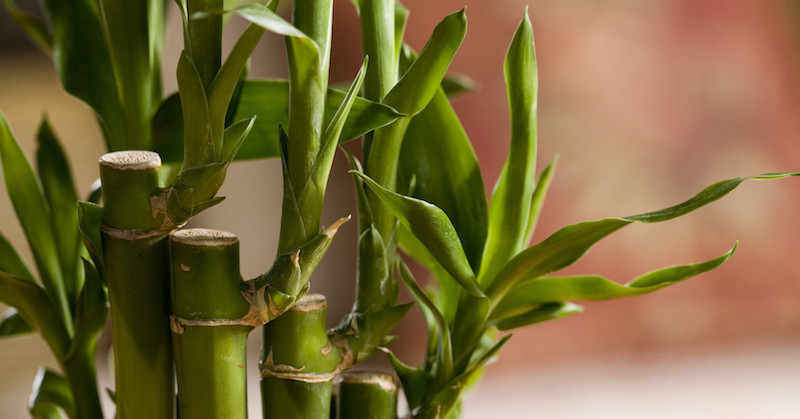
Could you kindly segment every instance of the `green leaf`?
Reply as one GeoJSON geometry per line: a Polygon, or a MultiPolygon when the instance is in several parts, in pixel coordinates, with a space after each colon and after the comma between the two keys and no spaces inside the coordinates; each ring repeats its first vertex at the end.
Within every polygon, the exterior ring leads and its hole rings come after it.
{"type": "Polygon", "coordinates": [[[413,304],[412,303],[383,307],[360,313],[352,313],[333,331],[332,335],[338,335],[347,339],[356,357],[355,362],[360,362],[370,357],[383,342],[388,334],[399,324],[413,304]]]}
{"type": "Polygon", "coordinates": [[[532,278],[522,282],[511,291],[496,308],[493,312],[492,317],[498,319],[516,315],[540,304],[571,300],[605,300],[646,294],[711,270],[728,260],[735,250],[736,246],[717,258],[701,263],[676,266],[660,269],[644,275],[624,286],[597,275],[589,275],[560,277],[532,278]]]}
{"type": "Polygon", "coordinates": [[[395,193],[384,188],[368,177],[357,172],[352,172],[362,179],[370,189],[411,233],[421,241],[430,252],[464,289],[471,294],[479,296],[483,295],[478,285],[474,274],[468,262],[459,238],[451,222],[443,211],[434,205],[424,201],[395,193]]]}
{"type": "Polygon", "coordinates": [[[1,232],[0,234],[0,271],[9,273],[13,275],[21,277],[34,283],[34,278],[26,264],[19,255],[13,246],[1,232]]]}
{"type": "Polygon", "coordinates": [[[38,142],[38,147],[36,155],[38,172],[42,183],[44,195],[49,205],[52,233],[57,249],[65,287],[71,305],[76,298],[83,279],[78,277],[79,269],[78,265],[81,242],[78,224],[78,216],[76,204],[78,200],[68,160],[53,131],[46,117],[41,124],[37,138],[38,142]]]}
{"type": "Polygon", "coordinates": [[[537,106],[538,81],[532,28],[526,12],[525,16],[517,30],[506,55],[505,66],[505,75],[511,120],[511,142],[508,157],[493,192],[489,212],[489,227],[483,258],[483,268],[479,280],[482,286],[488,285],[499,270],[516,254],[525,247],[535,185],[537,106]]]}
{"type": "Polygon", "coordinates": [[[465,253],[474,271],[479,272],[488,223],[488,213],[484,186],[478,161],[466,133],[443,91],[439,89],[425,109],[412,118],[403,140],[398,170],[399,182],[408,183],[412,177],[417,180],[413,195],[418,198],[436,205],[447,214],[463,244],[465,253]]]}
{"type": "Polygon", "coordinates": [[[447,74],[442,81],[441,86],[445,94],[450,98],[457,96],[463,93],[475,90],[476,84],[474,80],[466,76],[458,74],[447,74]]]}
{"type": "Polygon", "coordinates": [[[556,302],[552,303],[547,303],[540,306],[528,306],[529,311],[499,320],[494,325],[500,330],[509,330],[547,321],[558,319],[574,314],[582,312],[583,307],[579,305],[567,302],[556,302]]]}
{"type": "Polygon", "coordinates": [[[184,122],[183,126],[184,152],[184,168],[191,168],[208,163],[216,162],[216,150],[214,142],[210,109],[201,77],[194,63],[184,50],[179,60],[177,70],[177,78],[180,91],[180,100],[184,122]]]}
{"type": "Polygon", "coordinates": [[[104,261],[102,241],[102,236],[103,208],[95,203],[80,201],[77,204],[80,229],[84,244],[90,255],[95,266],[102,273],[104,270],[104,261]]]}
{"type": "Polygon", "coordinates": [[[255,123],[256,115],[248,119],[244,119],[239,121],[225,129],[221,158],[221,162],[228,163],[232,161],[255,123]]]}
{"type": "Polygon", "coordinates": [[[454,56],[466,33],[466,24],[465,9],[446,16],[436,27],[426,45],[417,59],[389,93],[388,93],[382,102],[407,115],[413,115],[425,108],[430,100],[439,88],[441,82],[454,56]]]}
{"type": "Polygon", "coordinates": [[[16,336],[30,333],[34,331],[32,327],[25,321],[15,308],[11,307],[5,310],[0,318],[0,337],[16,336]]]}
{"type": "Polygon", "coordinates": [[[68,350],[70,340],[69,335],[63,324],[59,311],[42,288],[30,281],[4,272],[0,272],[0,302],[16,308],[25,321],[39,332],[50,347],[57,360],[63,360],[68,350]]]}
{"type": "Polygon", "coordinates": [[[434,379],[433,385],[444,380],[452,379],[454,364],[452,342],[450,336],[450,331],[447,322],[442,314],[419,287],[405,264],[402,261],[398,263],[398,270],[400,273],[400,277],[408,289],[418,307],[422,310],[426,317],[430,316],[433,321],[428,323],[429,337],[427,356],[434,356],[431,352],[435,347],[435,367],[432,372],[434,379]]]}
{"type": "Polygon", "coordinates": [[[53,35],[42,21],[37,17],[17,7],[15,0],[4,0],[5,7],[8,13],[31,40],[39,46],[44,52],[49,54],[53,47],[53,35]]]}
{"type": "Polygon", "coordinates": [[[53,29],[54,37],[53,54],[56,70],[62,85],[66,91],[89,105],[97,114],[102,122],[108,149],[112,151],[125,149],[126,143],[125,125],[121,103],[117,93],[117,83],[106,38],[95,0],[44,0],[53,29]]]}
{"type": "Polygon", "coordinates": [[[69,384],[66,379],[57,373],[43,367],[41,367],[37,373],[33,386],[31,395],[28,403],[28,407],[32,416],[37,419],[42,418],[62,418],[61,414],[55,409],[62,409],[71,418],[77,417],[75,402],[69,384]]]}
{"type": "Polygon", "coordinates": [[[256,4],[251,4],[231,10],[231,12],[239,15],[249,21],[273,33],[281,35],[306,39],[316,47],[312,40],[308,36],[278,15],[267,6],[256,4]]]}
{"type": "Polygon", "coordinates": [[[432,377],[427,371],[409,366],[400,361],[392,352],[384,348],[383,350],[387,355],[391,364],[403,387],[406,399],[409,405],[409,410],[413,411],[422,404],[429,387],[432,377]]]}
{"type": "Polygon", "coordinates": [[[395,56],[399,57],[404,43],[403,41],[405,29],[409,14],[409,10],[403,5],[399,1],[395,1],[394,14],[394,28],[395,32],[394,36],[395,44],[395,56]]]}
{"type": "Polygon", "coordinates": [[[550,186],[555,169],[556,164],[558,159],[558,155],[553,157],[551,162],[540,174],[536,182],[536,186],[533,193],[528,221],[524,243],[526,244],[530,242],[548,191],[550,186]]]}
{"type": "MultiPolygon", "coordinates": [[[[284,80],[262,80],[246,80],[242,86],[241,95],[234,116],[234,120],[246,119],[257,116],[251,132],[234,159],[241,160],[279,157],[279,136],[276,126],[288,126],[288,107],[289,97],[288,82],[284,80]]],[[[180,162],[183,157],[182,131],[184,125],[181,114],[181,103],[177,95],[172,95],[163,101],[153,121],[155,151],[159,153],[164,163],[180,162]]],[[[340,143],[349,141],[375,129],[391,123],[401,115],[388,106],[357,97],[347,118],[340,137],[340,143]]],[[[328,88],[324,125],[329,125],[334,115],[346,97],[346,92],[328,88]]]]}
{"type": "Polygon", "coordinates": [[[85,279],[83,288],[76,308],[75,323],[76,332],[71,344],[68,358],[78,352],[88,352],[93,354],[96,347],[97,340],[104,327],[107,313],[106,296],[99,274],[88,261],[83,260],[85,279]]]}
{"type": "MultiPolygon", "coordinates": [[[[358,219],[359,228],[358,232],[363,232],[371,228],[373,219],[372,212],[369,201],[366,195],[365,186],[360,176],[353,176],[355,195],[356,195],[358,219]]],[[[345,156],[352,171],[355,171],[363,174],[364,171],[360,161],[351,153],[341,146],[340,149],[345,156]]]]}
{"type": "Polygon", "coordinates": [[[69,323],[68,330],[71,330],[71,316],[55,238],[51,226],[50,213],[44,198],[41,186],[32,168],[22,150],[11,132],[3,115],[0,113],[0,158],[7,191],[21,225],[25,233],[44,286],[59,308],[63,317],[69,323]]]}

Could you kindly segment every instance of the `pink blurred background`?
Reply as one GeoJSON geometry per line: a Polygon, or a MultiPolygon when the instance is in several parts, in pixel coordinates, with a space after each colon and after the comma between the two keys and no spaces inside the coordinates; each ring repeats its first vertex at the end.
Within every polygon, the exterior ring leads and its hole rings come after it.
{"type": "MultiPolygon", "coordinates": [[[[564,225],[611,216],[624,216],[672,206],[718,180],[772,171],[800,171],[800,53],[800,2],[788,0],[560,0],[528,2],[536,39],[540,83],[539,122],[540,168],[558,152],[560,162],[534,241],[540,240],[564,225]]],[[[800,404],[800,303],[798,221],[800,178],[777,181],[745,183],[725,199],[678,220],[656,225],[633,225],[600,243],[585,259],[568,269],[567,273],[598,273],[622,283],[662,266],[703,261],[724,253],[738,240],[738,253],[720,269],[653,294],[631,299],[587,304],[583,314],[517,331],[468,404],[467,417],[497,417],[504,407],[515,418],[530,410],[554,417],[649,417],[795,418],[800,404]]],[[[509,124],[502,68],[505,50],[527,4],[522,1],[403,1],[411,11],[406,40],[419,50],[441,17],[466,5],[469,31],[451,69],[476,81],[478,88],[455,99],[454,104],[478,153],[487,189],[493,185],[508,151],[509,124]]],[[[45,108],[75,161],[96,159],[103,151],[88,110],[59,91],[48,62],[33,50],[3,46],[0,50],[0,107],[32,156],[34,127],[45,108]]],[[[223,193],[229,199],[195,223],[231,231],[241,236],[244,274],[254,276],[268,267],[275,250],[279,203],[269,198],[280,186],[280,168],[273,162],[249,162],[233,165],[223,193]],[[246,207],[247,213],[230,213],[230,209],[246,207]]],[[[0,417],[18,417],[21,410],[37,364],[51,362],[35,337],[0,341],[0,417]],[[18,362],[20,352],[33,355],[28,364],[18,362]]],[[[352,305],[355,226],[343,229],[313,283],[314,290],[329,295],[331,323],[335,323],[352,305]]],[[[360,63],[357,16],[348,1],[336,0],[332,81],[351,79],[360,63]]],[[[344,163],[337,161],[325,220],[354,212],[351,187],[344,163]]],[[[280,76],[285,72],[281,39],[266,36],[253,65],[253,76],[280,76]]],[[[399,332],[401,339],[393,346],[409,363],[421,357],[421,318],[413,311],[399,332]]],[[[173,71],[180,42],[178,29],[172,24],[165,77],[168,92],[175,88],[173,71]]],[[[7,200],[0,197],[0,226],[24,246],[7,200]]],[[[90,164],[75,177],[85,192],[97,172],[90,164]]]]}

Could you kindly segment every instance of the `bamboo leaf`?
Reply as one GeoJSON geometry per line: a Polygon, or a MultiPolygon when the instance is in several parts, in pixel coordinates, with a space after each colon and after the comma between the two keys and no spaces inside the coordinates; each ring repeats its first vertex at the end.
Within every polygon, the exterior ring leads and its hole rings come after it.
{"type": "Polygon", "coordinates": [[[5,310],[0,318],[0,338],[5,337],[21,335],[30,333],[34,331],[32,327],[26,322],[15,308],[10,307],[5,310]]]}
{"type": "Polygon", "coordinates": [[[89,351],[93,353],[98,338],[104,327],[107,315],[106,296],[99,274],[88,261],[82,259],[85,277],[84,284],[76,309],[75,322],[75,335],[72,340],[68,358],[77,352],[89,351]]]}
{"type": "Polygon", "coordinates": [[[62,85],[66,91],[86,103],[98,114],[103,125],[108,149],[112,151],[125,149],[127,144],[121,103],[117,93],[117,82],[100,17],[94,0],[76,0],[72,1],[54,0],[44,0],[53,29],[54,37],[53,54],[56,70],[62,85]]]}
{"type": "Polygon", "coordinates": [[[436,359],[434,377],[434,382],[443,379],[449,380],[453,374],[454,363],[452,343],[448,325],[443,315],[419,287],[405,264],[402,261],[398,263],[398,270],[400,273],[400,277],[408,289],[418,307],[433,317],[434,324],[429,324],[429,328],[435,326],[435,333],[430,336],[439,338],[436,343],[436,359]]]}
{"type": "Polygon", "coordinates": [[[540,306],[529,306],[529,311],[499,320],[494,325],[500,330],[509,330],[547,321],[558,319],[574,314],[582,312],[583,307],[579,305],[567,302],[556,302],[552,303],[547,303],[540,306]]]}
{"type": "Polygon", "coordinates": [[[39,332],[50,347],[57,360],[62,360],[68,351],[70,338],[57,308],[42,288],[30,281],[4,272],[0,272],[0,302],[16,308],[25,321],[39,332]]]}
{"type": "Polygon", "coordinates": [[[492,195],[489,211],[489,228],[483,258],[484,265],[480,280],[482,286],[487,285],[504,265],[526,245],[527,229],[531,212],[531,200],[535,190],[536,138],[536,127],[537,97],[538,81],[532,28],[526,12],[508,49],[505,62],[505,75],[511,120],[511,143],[507,160],[503,168],[492,195]]]}
{"type": "Polygon", "coordinates": [[[384,188],[368,177],[357,172],[353,172],[362,179],[365,183],[396,217],[404,227],[408,228],[411,233],[420,240],[431,253],[439,262],[467,292],[479,296],[483,295],[478,285],[474,274],[468,262],[457,233],[447,216],[441,209],[430,203],[417,199],[397,194],[384,188]]]}
{"type": "Polygon", "coordinates": [[[400,361],[392,352],[384,348],[383,350],[387,355],[391,364],[403,387],[406,399],[409,405],[409,409],[412,410],[421,405],[427,392],[432,377],[427,371],[409,366],[400,361]]]}
{"type": "Polygon", "coordinates": [[[180,91],[180,100],[184,122],[183,126],[184,152],[183,160],[184,168],[190,168],[217,161],[215,153],[216,149],[214,143],[210,110],[202,80],[196,67],[189,55],[184,51],[179,59],[177,71],[177,78],[180,91]]]}
{"type": "Polygon", "coordinates": [[[475,90],[476,86],[476,82],[472,79],[464,75],[458,74],[448,74],[442,79],[441,87],[448,98],[452,98],[461,94],[475,90]]]}
{"type": "Polygon", "coordinates": [[[42,21],[37,17],[19,8],[14,0],[4,0],[5,7],[8,13],[16,23],[34,43],[38,45],[45,53],[49,54],[53,47],[53,35],[42,21]]]}
{"type": "Polygon", "coordinates": [[[58,374],[43,367],[41,367],[37,373],[33,386],[28,406],[30,412],[33,417],[37,419],[42,418],[62,418],[61,414],[55,409],[62,409],[71,418],[77,417],[75,401],[71,390],[69,384],[66,379],[58,374]]]}
{"type": "Polygon", "coordinates": [[[389,93],[388,93],[382,102],[407,115],[413,115],[425,108],[428,103],[436,92],[454,56],[466,33],[466,24],[465,9],[446,16],[435,28],[430,38],[417,59],[389,93]]]}
{"type": "MultiPolygon", "coordinates": [[[[246,80],[242,86],[241,95],[234,116],[234,121],[258,116],[247,141],[243,143],[234,160],[270,158],[279,157],[279,136],[275,126],[288,126],[288,107],[289,97],[288,82],[284,80],[262,80],[246,80]]],[[[179,163],[183,157],[183,120],[180,101],[177,95],[172,95],[162,102],[153,121],[155,151],[159,153],[164,163],[179,163]]],[[[349,141],[375,129],[391,123],[401,115],[388,106],[357,97],[347,118],[339,138],[341,143],[349,141]]],[[[346,92],[328,88],[324,125],[329,125],[334,115],[346,97],[346,92]]]]}
{"type": "Polygon", "coordinates": [[[96,204],[89,202],[79,201],[77,204],[80,229],[84,244],[90,255],[95,266],[102,273],[104,270],[104,261],[101,230],[103,219],[103,208],[96,204]]]}
{"type": "Polygon", "coordinates": [[[13,275],[18,276],[33,282],[35,281],[33,276],[27,265],[19,255],[13,246],[1,232],[0,234],[0,271],[9,273],[13,275]]]}
{"type": "Polygon", "coordinates": [[[239,121],[225,129],[221,158],[221,162],[228,163],[232,161],[255,123],[256,115],[248,119],[244,119],[239,121]]]}
{"type": "Polygon", "coordinates": [[[409,303],[392,306],[388,306],[360,313],[351,313],[330,335],[338,335],[347,339],[356,357],[355,362],[362,361],[373,355],[378,346],[382,345],[387,336],[404,317],[413,304],[409,303]]]}
{"type": "Polygon", "coordinates": [[[9,128],[4,116],[0,113],[0,158],[7,191],[21,225],[24,231],[35,260],[42,282],[47,292],[54,300],[60,308],[62,316],[68,321],[71,317],[55,239],[51,226],[50,215],[39,181],[36,177],[32,168],[9,128]]]}
{"type": "Polygon", "coordinates": [[[395,44],[395,57],[399,57],[404,43],[403,41],[405,29],[409,14],[409,10],[403,5],[399,1],[395,1],[394,10],[394,22],[395,20],[394,28],[395,32],[394,36],[395,44]]]}
{"type": "Polygon", "coordinates": [[[537,305],[570,300],[605,300],[646,294],[711,270],[728,260],[735,250],[736,246],[717,258],[701,263],[676,266],[660,269],[642,276],[625,285],[621,285],[597,275],[590,275],[559,277],[533,278],[522,282],[511,291],[495,309],[491,316],[496,319],[507,318],[529,310],[537,305]]]}
{"type": "Polygon", "coordinates": [[[536,182],[536,184],[531,201],[531,206],[526,231],[525,239],[523,243],[526,244],[530,242],[548,191],[550,186],[555,169],[556,164],[558,159],[558,155],[553,157],[551,162],[540,174],[536,182]]]}
{"type": "Polygon", "coordinates": [[[38,146],[36,155],[38,172],[42,183],[44,195],[49,206],[52,231],[64,280],[65,289],[71,304],[75,301],[82,281],[78,276],[79,270],[78,264],[81,242],[78,224],[78,216],[76,204],[78,199],[68,161],[46,117],[42,123],[37,136],[38,146]]]}
{"type": "Polygon", "coordinates": [[[413,196],[436,205],[448,215],[464,247],[465,253],[474,271],[479,273],[484,244],[486,240],[488,217],[484,186],[476,155],[462,126],[441,88],[424,110],[412,118],[403,140],[398,170],[400,183],[408,183],[413,176],[417,181],[413,196]]]}
{"type": "Polygon", "coordinates": [[[278,15],[268,6],[257,4],[251,4],[231,10],[231,12],[239,15],[249,21],[267,30],[276,34],[309,40],[316,50],[316,44],[304,33],[278,15]]]}
{"type": "MultiPolygon", "coordinates": [[[[363,232],[372,227],[372,219],[373,221],[372,211],[370,207],[369,201],[366,195],[365,185],[359,176],[353,176],[355,195],[356,195],[358,219],[359,228],[358,232],[363,232]]],[[[352,171],[355,171],[363,174],[364,172],[363,168],[359,160],[351,153],[343,147],[339,147],[347,159],[350,167],[352,171]]]]}

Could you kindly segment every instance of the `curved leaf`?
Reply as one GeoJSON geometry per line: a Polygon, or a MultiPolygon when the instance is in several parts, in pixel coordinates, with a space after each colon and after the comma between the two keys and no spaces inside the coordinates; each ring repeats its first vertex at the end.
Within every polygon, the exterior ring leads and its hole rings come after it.
{"type": "Polygon", "coordinates": [[[474,274],[468,262],[457,233],[447,216],[441,209],[427,202],[395,193],[384,188],[368,177],[358,172],[351,172],[361,178],[370,189],[398,219],[403,226],[416,236],[439,262],[468,293],[478,296],[483,295],[478,285],[474,274]]]}
{"type": "Polygon", "coordinates": [[[425,109],[412,118],[403,140],[398,168],[398,174],[401,184],[409,182],[413,176],[417,182],[413,194],[417,198],[430,202],[442,209],[448,215],[463,244],[465,253],[474,271],[479,273],[488,224],[488,213],[483,182],[477,158],[466,134],[444,92],[440,88],[425,109]]]}
{"type": "Polygon", "coordinates": [[[32,416],[37,419],[42,418],[62,418],[61,414],[55,409],[62,409],[71,418],[77,417],[75,402],[72,392],[66,379],[58,374],[43,367],[41,367],[37,373],[33,386],[31,395],[28,403],[28,407],[32,416]]]}
{"type": "Polygon", "coordinates": [[[511,142],[508,156],[492,195],[489,211],[489,227],[483,258],[483,270],[480,276],[481,286],[488,284],[505,263],[526,246],[527,229],[531,212],[531,202],[535,189],[535,171],[537,147],[537,100],[538,80],[532,28],[526,12],[508,49],[505,62],[505,76],[511,120],[511,142]]]}
{"type": "Polygon", "coordinates": [[[95,203],[80,201],[77,203],[79,223],[84,244],[88,251],[95,266],[102,273],[104,269],[104,261],[101,230],[103,218],[103,208],[95,203]]]}
{"type": "Polygon", "coordinates": [[[0,271],[9,273],[13,275],[21,277],[34,283],[34,278],[27,265],[18,254],[16,250],[2,233],[0,233],[0,271]]]}
{"type": "Polygon", "coordinates": [[[464,9],[446,16],[437,26],[417,59],[381,102],[407,115],[413,115],[425,108],[438,89],[453,58],[465,35],[467,23],[464,9]]]}
{"type": "Polygon", "coordinates": [[[596,275],[590,275],[559,277],[533,278],[522,282],[511,291],[495,309],[492,314],[492,318],[500,319],[516,315],[538,305],[563,301],[574,300],[584,301],[591,300],[606,300],[640,295],[652,292],[716,268],[729,259],[735,251],[736,245],[727,252],[714,259],[701,263],[676,266],[660,269],[644,275],[632,281],[625,286],[596,275]]]}
{"type": "Polygon", "coordinates": [[[505,331],[547,321],[559,319],[574,314],[581,313],[583,309],[582,306],[568,302],[558,302],[554,303],[549,303],[537,306],[524,313],[502,319],[493,324],[500,330],[505,331]]]}
{"type": "Polygon", "coordinates": [[[180,57],[177,68],[177,77],[180,93],[180,100],[184,122],[183,127],[184,154],[183,158],[184,168],[188,169],[208,163],[216,162],[216,150],[214,142],[211,116],[208,101],[201,77],[195,64],[185,50],[180,57]]]}

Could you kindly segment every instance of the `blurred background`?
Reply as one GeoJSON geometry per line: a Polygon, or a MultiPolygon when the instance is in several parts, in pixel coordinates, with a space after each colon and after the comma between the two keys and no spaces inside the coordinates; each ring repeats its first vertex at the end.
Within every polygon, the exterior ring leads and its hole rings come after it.
{"type": "MultiPolygon", "coordinates": [[[[466,4],[470,29],[450,70],[474,79],[477,88],[453,101],[477,152],[488,191],[497,179],[508,149],[509,123],[503,72],[504,52],[527,5],[535,31],[540,85],[539,116],[540,168],[558,152],[560,162],[533,242],[539,241],[564,225],[611,216],[624,216],[672,206],[718,180],[764,172],[800,170],[800,4],[795,0],[551,0],[524,1],[403,0],[411,12],[405,39],[420,50],[438,20],[466,4]]],[[[739,240],[737,254],[719,269],[653,294],[631,299],[587,304],[584,314],[518,331],[467,402],[464,417],[539,417],[690,418],[796,418],[800,407],[800,269],[799,242],[800,185],[796,178],[778,181],[745,183],[728,197],[681,219],[654,225],[633,225],[603,241],[566,273],[597,273],[621,283],[661,266],[703,261],[722,254],[739,240]]],[[[0,106],[29,156],[34,155],[34,133],[43,113],[47,114],[71,157],[76,181],[84,194],[97,176],[96,162],[104,150],[90,110],[60,90],[51,63],[18,32],[7,15],[0,13],[0,106]]],[[[233,164],[221,194],[228,199],[192,223],[230,231],[241,237],[243,275],[253,278],[271,265],[277,242],[281,177],[278,161],[256,161],[233,164]]],[[[38,365],[55,366],[42,340],[32,336],[0,341],[0,418],[27,417],[25,402],[38,365]]],[[[312,290],[328,295],[330,323],[335,325],[352,304],[356,234],[355,224],[342,229],[312,282],[312,290]]],[[[331,80],[350,81],[361,63],[356,12],[346,0],[336,0],[331,80]]],[[[324,222],[355,212],[347,165],[339,158],[334,166],[324,222]]],[[[252,76],[284,77],[283,39],[266,35],[253,61],[252,76]]],[[[392,346],[407,363],[419,361],[425,336],[420,314],[413,310],[398,332],[400,339],[392,346]]],[[[174,70],[181,43],[178,21],[171,22],[164,76],[167,93],[176,90],[174,70]]],[[[30,256],[8,200],[3,194],[0,198],[0,230],[30,256]]],[[[251,369],[255,373],[259,333],[254,334],[251,369]]],[[[240,33],[243,23],[231,20],[230,33],[240,33]]],[[[255,376],[250,391],[258,391],[255,376]]]]}

